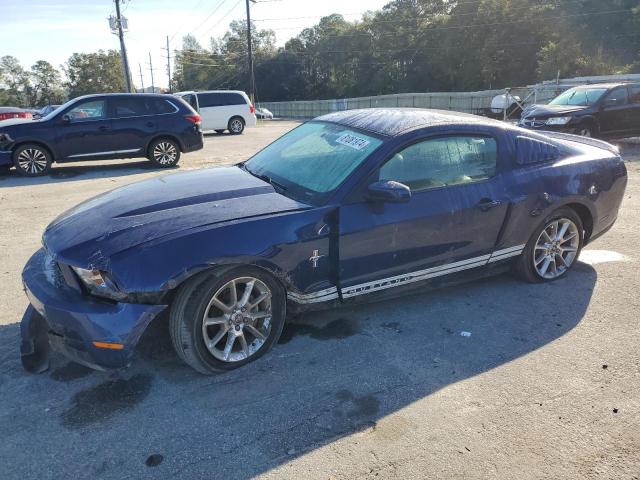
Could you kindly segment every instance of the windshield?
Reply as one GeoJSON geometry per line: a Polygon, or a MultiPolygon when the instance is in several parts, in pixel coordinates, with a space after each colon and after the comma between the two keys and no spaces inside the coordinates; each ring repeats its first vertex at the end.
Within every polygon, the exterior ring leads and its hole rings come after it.
{"type": "Polygon", "coordinates": [[[262,177],[298,200],[316,205],[320,203],[342,183],[376,148],[382,144],[382,140],[338,125],[318,122],[309,122],[289,132],[261,151],[244,164],[244,168],[252,174],[262,177]]]}
{"type": "Polygon", "coordinates": [[[593,105],[607,90],[606,88],[595,88],[591,89],[583,88],[572,88],[561,94],[550,102],[551,105],[564,105],[587,106],[593,105]]]}

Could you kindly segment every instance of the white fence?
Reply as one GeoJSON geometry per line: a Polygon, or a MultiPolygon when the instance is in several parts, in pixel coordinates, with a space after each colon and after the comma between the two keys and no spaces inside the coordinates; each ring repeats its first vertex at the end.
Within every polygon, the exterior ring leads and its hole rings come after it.
{"type": "MultiPolygon", "coordinates": [[[[381,107],[410,107],[439,109],[478,114],[486,113],[490,107],[492,99],[497,95],[504,94],[505,89],[470,92],[407,93],[365,97],[319,100],[276,102],[260,102],[259,106],[268,108],[277,117],[300,119],[307,119],[333,112],[353,109],[381,107]]],[[[573,86],[587,83],[629,81],[640,81],[640,74],[630,75],[602,76],[598,77],[579,77],[572,79],[562,79],[551,82],[545,82],[535,85],[508,89],[511,95],[519,97],[527,105],[534,103],[546,103],[563,91],[573,86]]]]}

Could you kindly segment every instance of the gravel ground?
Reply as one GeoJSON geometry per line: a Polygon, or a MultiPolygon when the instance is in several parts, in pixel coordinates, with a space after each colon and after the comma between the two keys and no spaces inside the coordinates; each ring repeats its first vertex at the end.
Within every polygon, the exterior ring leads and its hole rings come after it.
{"type": "MultiPolygon", "coordinates": [[[[41,232],[59,213],[84,199],[120,185],[161,174],[145,162],[97,162],[57,167],[50,177],[23,180],[12,173],[0,177],[0,200],[4,210],[0,222],[0,381],[0,479],[149,478],[231,479],[248,477],[335,479],[374,478],[506,478],[531,479],[640,478],[640,338],[638,323],[640,279],[636,247],[640,242],[640,141],[620,144],[628,165],[630,181],[619,220],[611,232],[588,247],[571,275],[550,285],[526,285],[506,275],[466,285],[382,303],[309,315],[289,323],[278,346],[265,357],[237,371],[206,378],[183,366],[172,351],[164,319],[154,323],[141,342],[133,367],[116,376],[92,371],[55,356],[50,371],[38,376],[25,374],[20,367],[18,322],[27,303],[20,285],[20,269],[40,243],[41,232]]],[[[208,136],[204,150],[183,156],[179,171],[242,160],[296,124],[289,122],[269,122],[249,130],[242,136],[208,136]]]]}

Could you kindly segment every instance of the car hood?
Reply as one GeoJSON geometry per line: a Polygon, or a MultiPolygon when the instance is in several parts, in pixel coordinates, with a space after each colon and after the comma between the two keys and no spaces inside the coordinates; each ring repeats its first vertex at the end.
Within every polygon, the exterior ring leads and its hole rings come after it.
{"type": "Polygon", "coordinates": [[[21,124],[27,124],[25,123],[34,124],[32,123],[39,121],[29,118],[16,118],[14,119],[0,120],[0,130],[4,127],[6,127],[21,124]]]}
{"type": "Polygon", "coordinates": [[[195,228],[260,216],[310,208],[310,206],[296,201],[277,193],[271,185],[251,175],[238,167],[206,169],[163,176],[122,187],[84,202],[64,213],[48,226],[43,236],[44,246],[56,257],[73,265],[104,268],[109,256],[165,236],[188,231],[195,228]]]}
{"type": "Polygon", "coordinates": [[[564,105],[531,105],[525,109],[522,114],[522,118],[525,118],[534,117],[532,118],[557,116],[565,114],[569,114],[581,111],[590,108],[586,106],[564,105]]]}

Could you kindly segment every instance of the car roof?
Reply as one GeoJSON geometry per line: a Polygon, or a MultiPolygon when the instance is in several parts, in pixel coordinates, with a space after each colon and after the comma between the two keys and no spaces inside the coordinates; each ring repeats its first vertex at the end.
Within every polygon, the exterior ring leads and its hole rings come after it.
{"type": "Polygon", "coordinates": [[[492,125],[503,129],[507,126],[502,122],[479,116],[465,113],[443,110],[411,108],[372,108],[364,109],[349,110],[331,113],[316,118],[315,120],[334,123],[367,131],[381,135],[393,137],[411,130],[432,126],[451,125],[492,125]]]}
{"type": "Polygon", "coordinates": [[[158,98],[167,99],[172,96],[167,94],[153,93],[129,93],[123,92],[121,93],[112,93],[94,94],[86,95],[74,98],[71,100],[81,100],[94,98],[111,97],[121,97],[125,96],[140,97],[153,97],[158,98]]]}
{"type": "Polygon", "coordinates": [[[635,85],[640,85],[634,82],[619,82],[615,83],[599,83],[578,85],[571,88],[580,88],[578,89],[586,88],[584,89],[591,88],[607,88],[607,89],[621,86],[630,85],[637,86],[635,85]]]}
{"type": "Polygon", "coordinates": [[[201,93],[236,93],[244,95],[246,95],[247,94],[243,91],[237,90],[206,90],[202,91],[187,91],[175,92],[174,95],[196,94],[201,93]]]}

